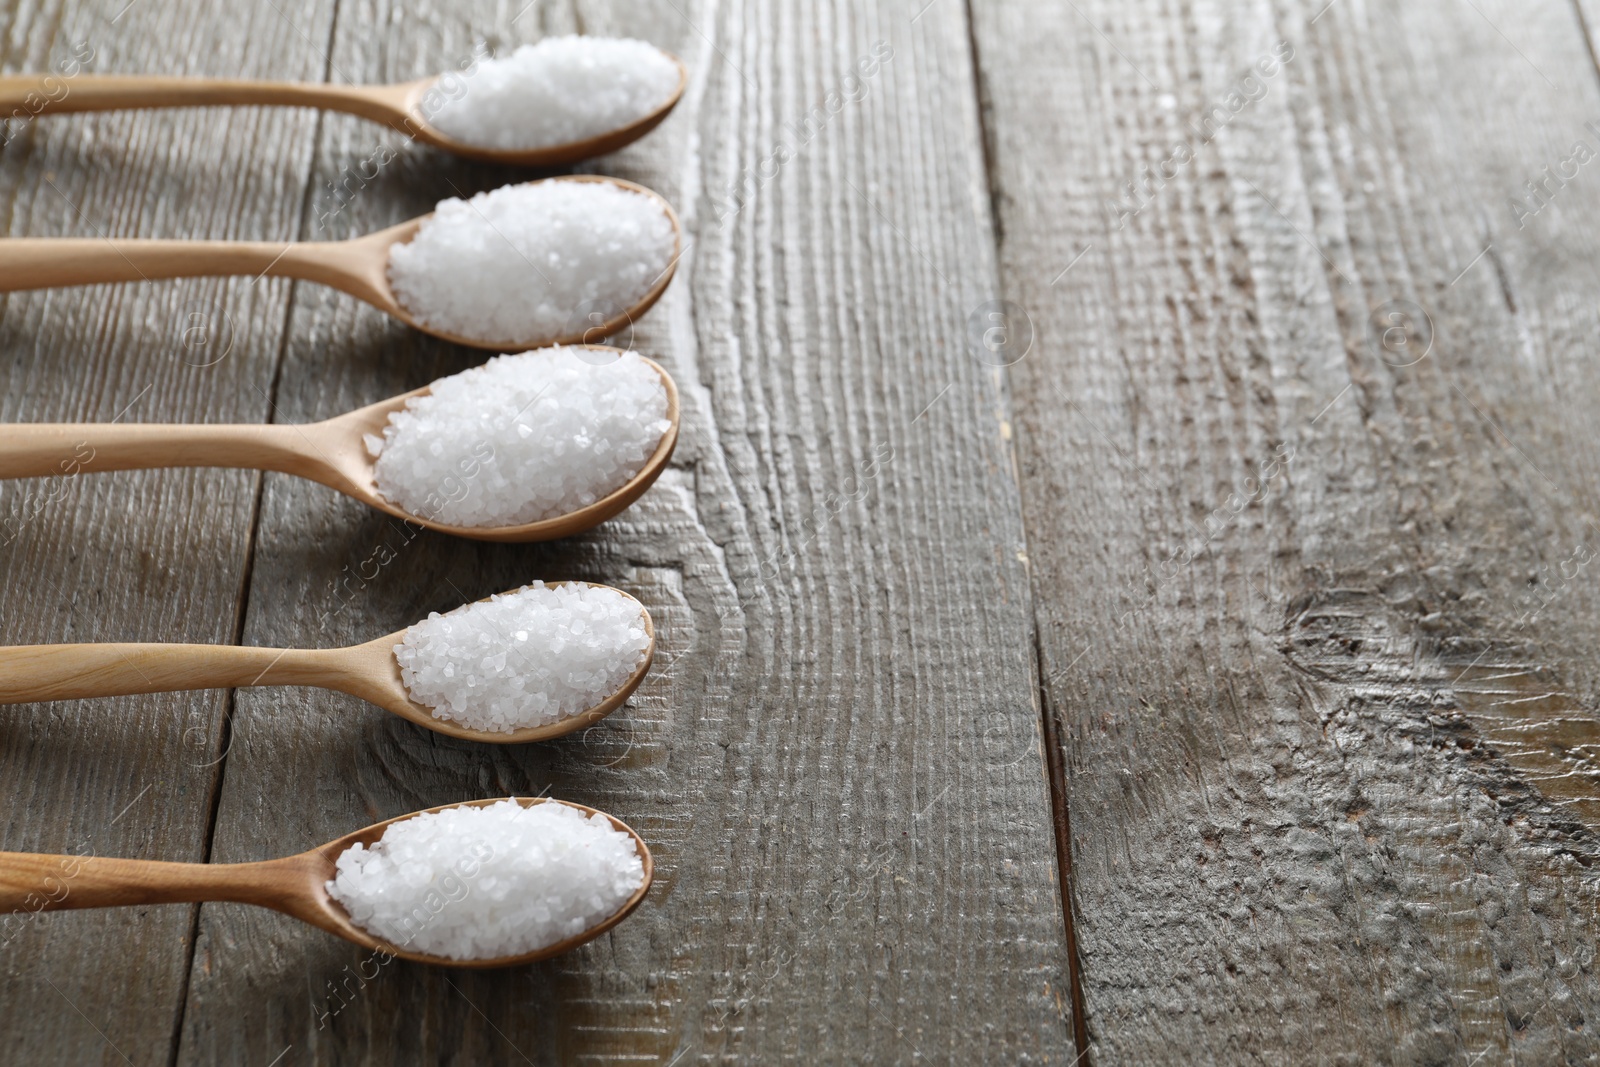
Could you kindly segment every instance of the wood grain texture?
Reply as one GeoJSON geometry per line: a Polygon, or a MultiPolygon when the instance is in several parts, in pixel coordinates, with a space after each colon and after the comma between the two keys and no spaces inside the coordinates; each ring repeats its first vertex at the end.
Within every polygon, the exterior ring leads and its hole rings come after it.
{"type": "Polygon", "coordinates": [[[1527,188],[1584,142],[1599,151],[1600,91],[1574,8],[1563,4],[1083,3],[1055,8],[987,0],[973,4],[1007,297],[1028,309],[1040,341],[1015,369],[1024,502],[1049,710],[1062,724],[1073,835],[1074,910],[1094,1063],[1580,1063],[1596,1058],[1596,623],[1597,451],[1589,412],[1600,386],[1593,350],[1600,172],[1589,162],[1530,211],[1527,188]],[[1394,301],[1410,301],[1431,321],[1432,348],[1414,331],[1409,356],[1372,327],[1394,301]],[[1283,39],[1294,53],[1273,75],[1240,80],[1283,39]],[[1184,143],[1193,157],[1157,170],[1184,143]]]}
{"type": "MultiPolygon", "coordinates": [[[[235,641],[258,483],[249,473],[205,471],[82,475],[0,486],[0,640],[10,643],[111,640],[235,641]]],[[[282,238],[296,232],[313,145],[313,118],[306,112],[178,112],[13,120],[0,155],[4,232],[11,236],[282,238]]],[[[162,283],[10,295],[0,317],[0,419],[258,421],[264,417],[287,307],[288,283],[239,281],[162,283]]],[[[0,710],[0,775],[7,784],[0,848],[203,861],[228,693],[215,692],[13,707],[0,710]]],[[[161,1063],[169,1060],[185,995],[195,908],[176,906],[119,912],[8,916],[0,922],[0,1016],[6,1020],[3,1058],[9,1063],[161,1063]]],[[[81,43],[93,52],[83,71],[268,72],[320,79],[323,66],[268,7],[213,19],[206,4],[106,2],[10,6],[0,17],[0,59],[7,70],[59,70],[81,43]]],[[[306,9],[327,28],[331,5],[306,9]]]]}
{"type": "MultiPolygon", "coordinates": [[[[1036,708],[1032,619],[1000,376],[972,359],[963,340],[969,310],[994,295],[995,273],[970,54],[963,8],[859,5],[342,4],[330,62],[335,80],[402,80],[466,60],[480,37],[502,51],[547,32],[621,33],[649,38],[683,55],[694,75],[684,101],[656,134],[596,166],[662,191],[682,212],[689,247],[672,288],[633,333],[633,345],[665,364],[683,388],[684,434],[672,467],[636,507],[590,534],[551,546],[488,546],[416,534],[319,488],[267,475],[245,634],[249,643],[349,644],[531,578],[604,580],[639,596],[658,623],[658,666],[625,709],[586,733],[548,745],[489,749],[434,736],[356,701],[321,693],[238,694],[212,858],[237,862],[295,850],[381,817],[457,799],[543,792],[607,809],[640,830],[657,856],[657,885],[638,913],[602,939],[555,962],[501,973],[463,975],[373,960],[275,915],[229,905],[204,906],[178,1063],[695,1063],[789,1059],[1069,1063],[1073,1058],[1066,958],[1036,708]],[[825,101],[882,40],[893,56],[833,111],[825,101]],[[744,183],[745,206],[732,211],[725,190],[787,140],[798,145],[787,164],[744,183]]],[[[471,365],[479,357],[408,332],[350,300],[302,286],[295,293],[275,418],[295,422],[345,410],[471,365]]],[[[332,116],[323,127],[304,238],[358,234],[430,209],[435,201],[528,176],[473,166],[332,116]]]]}

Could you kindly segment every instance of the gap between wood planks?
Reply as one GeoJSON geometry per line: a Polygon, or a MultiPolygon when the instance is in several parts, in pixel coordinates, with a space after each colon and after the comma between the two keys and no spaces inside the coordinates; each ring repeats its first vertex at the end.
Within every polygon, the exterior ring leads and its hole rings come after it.
{"type": "MultiPolygon", "coordinates": [[[[1072,1029],[1075,1057],[1072,1067],[1091,1067],[1091,1047],[1088,1036],[1086,1006],[1074,919],[1070,818],[1064,756],[1058,721],[1048,695],[1038,614],[1032,586],[1030,563],[1028,597],[1034,644],[1034,702],[1039,714],[1045,769],[1050,791],[1050,818],[1057,853],[1058,881],[1067,956],[1072,1029]]],[[[997,204],[993,147],[984,75],[971,0],[963,0],[981,155],[989,213],[989,229],[995,252],[995,299],[1003,300],[1006,294],[999,274],[1001,217],[997,204]]],[[[1023,540],[1023,554],[1027,558],[1027,529],[1025,516],[1019,516],[1023,540]]],[[[1020,503],[1021,486],[1019,477],[1016,488],[1020,503]]]]}
{"type": "Polygon", "coordinates": [[[1582,36],[1585,49],[1597,74],[1600,75],[1600,56],[1596,53],[1594,40],[1580,0],[1571,0],[1572,7],[1582,36]]]}

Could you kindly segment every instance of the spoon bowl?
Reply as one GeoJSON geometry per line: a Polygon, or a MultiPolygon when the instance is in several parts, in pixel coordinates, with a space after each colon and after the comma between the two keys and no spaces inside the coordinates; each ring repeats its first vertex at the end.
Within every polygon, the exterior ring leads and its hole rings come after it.
{"type": "MultiPolygon", "coordinates": [[[[315,462],[296,472],[342,492],[392,516],[440,533],[492,542],[532,542],[559,539],[587,530],[616,516],[632,504],[658,479],[674,452],[678,437],[680,414],[679,395],[672,377],[655,361],[640,357],[660,374],[668,399],[666,418],[670,425],[644,466],[622,486],[577,511],[530,523],[501,527],[459,527],[405,512],[379,494],[374,475],[375,461],[368,452],[364,440],[366,435],[380,436],[391,415],[405,409],[408,401],[428,394],[431,387],[422,388],[304,429],[315,432],[315,462]]],[[[621,355],[621,350],[598,345],[576,345],[591,351],[621,355]]],[[[3,473],[4,460],[0,458],[0,477],[3,473]]],[[[5,439],[0,429],[0,448],[5,439]]],[[[312,460],[302,452],[301,460],[312,460]]]]}
{"type": "MultiPolygon", "coordinates": [[[[435,716],[430,708],[411,700],[393,650],[404,638],[406,631],[401,630],[364,644],[334,651],[339,654],[347,681],[353,686],[360,686],[361,692],[342,686],[337,687],[424,727],[461,740],[494,743],[527,743],[550,740],[588,728],[622,706],[643,681],[652,665],[655,646],[655,632],[649,611],[639,605],[649,643],[635,671],[621,686],[602,702],[584,711],[543,726],[529,727],[507,733],[476,730],[435,716]]],[[[549,586],[592,583],[550,582],[549,586]]],[[[621,593],[636,604],[637,600],[625,593],[621,593]]]]}
{"type": "Polygon", "coordinates": [[[0,292],[107,283],[218,276],[288,277],[324,284],[361,300],[420,332],[460,345],[494,351],[518,351],[558,344],[598,342],[626,327],[654,306],[671,282],[682,250],[681,222],[669,203],[653,190],[623,179],[588,174],[543,179],[550,182],[606,183],[652,199],[669,219],[675,243],[667,266],[643,295],[599,324],[574,324],[565,335],[545,338],[473,338],[423,324],[396,296],[387,276],[390,248],[412,241],[431,213],[356,239],[315,242],[253,242],[103,238],[0,238],[0,292]]]}
{"type": "MultiPolygon", "coordinates": [[[[611,519],[635,502],[664,472],[678,441],[680,414],[679,395],[672,377],[657,363],[641,356],[660,375],[667,397],[667,429],[643,467],[623,485],[576,511],[530,523],[497,527],[460,527],[404,511],[383,497],[375,484],[375,461],[365,445],[365,435],[381,436],[390,416],[432,389],[428,386],[319,423],[303,425],[0,424],[0,479],[75,475],[86,472],[195,466],[273,470],[313,480],[413,525],[449,535],[491,542],[534,542],[568,537],[611,519]]],[[[586,350],[619,359],[623,351],[600,345],[579,345],[586,350]]]]}
{"type": "Polygon", "coordinates": [[[633,912],[644,899],[653,881],[653,858],[645,842],[631,827],[612,816],[581,804],[543,798],[512,798],[527,808],[541,803],[561,803],[588,815],[601,814],[611,822],[614,828],[631,836],[645,872],[640,886],[617,911],[599,923],[577,935],[533,952],[484,960],[458,960],[411,952],[374,936],[355,923],[341,905],[328,894],[325,883],[333,878],[337,857],[358,842],[369,847],[378,841],[390,825],[419,815],[461,806],[482,807],[499,803],[501,799],[475,801],[465,805],[445,805],[416,812],[364,828],[319,848],[292,858],[308,861],[296,866],[311,878],[310,892],[302,899],[307,906],[305,914],[295,916],[364,947],[411,961],[477,969],[499,968],[534,962],[562,954],[606,932],[633,912]]]}
{"type": "Polygon", "coordinates": [[[441,80],[442,76],[433,76],[387,88],[394,90],[392,97],[397,113],[388,123],[417,140],[473,160],[524,167],[556,166],[611,153],[646,135],[663,122],[680,100],[688,82],[688,70],[676,55],[660,50],[679,70],[679,82],[671,96],[655,110],[617,129],[591,137],[558,145],[527,149],[499,149],[476,146],[451,138],[428,122],[424,105],[426,96],[441,80]]]}
{"type": "Polygon", "coordinates": [[[74,75],[68,92],[61,94],[63,78],[48,74],[19,74],[0,76],[0,109],[6,114],[48,115],[81,112],[192,106],[297,106],[339,111],[386,125],[410,138],[476,160],[507,165],[541,167],[560,166],[612,152],[653,131],[677,105],[687,85],[688,73],[680,58],[660,49],[678,68],[680,77],[674,93],[653,111],[614,130],[572,142],[529,149],[496,149],[470,145],[445,135],[426,119],[427,94],[441,82],[442,74],[394,85],[350,85],[137,75],[74,75]]]}
{"type": "MultiPolygon", "coordinates": [[[[461,740],[499,744],[519,744],[550,740],[588,728],[623,705],[643,681],[653,662],[656,636],[648,609],[624,592],[612,590],[638,605],[649,642],[632,674],[600,703],[551,723],[504,732],[478,730],[435,716],[432,709],[411,699],[394,652],[407,633],[404,629],[360,645],[331,649],[280,649],[245,646],[139,643],[0,646],[0,705],[211,688],[301,685],[334,690],[356,696],[428,729],[461,740]]],[[[593,583],[552,582],[550,586],[593,583]]]]}
{"type": "Polygon", "coordinates": [[[507,967],[539,961],[564,953],[608,931],[634,911],[647,895],[653,880],[653,856],[638,833],[617,818],[584,805],[546,798],[513,798],[525,808],[544,803],[561,803],[588,816],[600,814],[631,838],[644,870],[641,885],[615,912],[579,934],[528,953],[490,959],[456,959],[417,952],[390,943],[358,926],[327,890],[326,883],[335,876],[337,857],[358,843],[371,847],[393,823],[459,806],[482,807],[502,802],[500,798],[434,807],[377,823],[311,850],[275,860],[234,864],[179,863],[111,858],[0,852],[0,913],[211,901],[247,903],[276,910],[370,950],[414,962],[470,969],[507,967]]]}
{"type": "Polygon", "coordinates": [[[331,255],[330,262],[340,266],[339,282],[330,277],[325,282],[362,300],[416,330],[453,343],[500,352],[553,345],[583,344],[607,338],[627,327],[652,308],[671,283],[682,248],[681,223],[673,208],[663,197],[644,186],[624,179],[594,175],[575,175],[543,180],[609,184],[653,199],[670,220],[674,234],[674,247],[669,263],[644,294],[629,307],[618,311],[599,324],[590,323],[557,338],[536,340],[508,339],[486,340],[453,333],[421,322],[395,295],[388,279],[389,251],[396,245],[409,243],[432,214],[424,215],[352,241],[304,245],[308,248],[326,248],[331,255]],[[337,245],[343,245],[342,254],[332,253],[337,245]]]}

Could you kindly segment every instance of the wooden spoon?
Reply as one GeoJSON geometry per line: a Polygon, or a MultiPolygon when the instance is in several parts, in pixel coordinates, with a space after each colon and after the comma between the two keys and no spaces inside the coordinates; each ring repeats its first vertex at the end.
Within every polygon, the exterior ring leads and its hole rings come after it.
{"type": "MultiPolygon", "coordinates": [[[[599,500],[577,511],[527,524],[502,527],[456,527],[401,510],[378,493],[374,476],[374,462],[364,442],[363,435],[381,436],[390,414],[402,410],[410,399],[429,393],[428,386],[322,422],[307,425],[99,424],[0,424],[0,479],[78,475],[86,472],[177,467],[212,467],[272,470],[316,481],[400,519],[441,533],[499,543],[541,541],[570,536],[611,519],[636,501],[663,472],[678,440],[679,398],[673,379],[658,364],[645,359],[660,375],[667,394],[669,427],[643,468],[625,484],[599,500]]],[[[581,346],[613,357],[622,351],[603,346],[581,346]]]]}
{"type": "Polygon", "coordinates": [[[47,114],[193,106],[276,105],[319,108],[352,114],[390,127],[411,138],[475,160],[519,166],[559,166],[613,152],[650,132],[666,118],[683,94],[689,74],[678,57],[663,51],[678,67],[681,78],[671,97],[654,111],[619,128],[582,140],[534,149],[500,149],[472,146],[449,137],[427,122],[425,97],[442,79],[437,75],[402,84],[364,86],[136,75],[78,75],[66,80],[56,75],[22,74],[0,76],[0,110],[5,114],[47,114]],[[65,83],[67,95],[54,100],[65,83]]]}
{"type": "Polygon", "coordinates": [[[586,728],[620,707],[645,678],[653,659],[655,637],[650,613],[640,604],[649,643],[637,668],[615,693],[593,708],[549,724],[506,732],[479,731],[435,716],[430,708],[410,700],[394,651],[406,633],[402,630],[357,646],[332,649],[288,649],[177,643],[94,643],[0,647],[0,705],[214,688],[234,688],[279,685],[312,686],[351,694],[434,731],[459,739],[500,744],[546,741],[586,728]]]}
{"type": "Polygon", "coordinates": [[[357,239],[323,242],[214,241],[105,238],[0,238],[0,292],[95,284],[179,278],[250,275],[294,278],[324,284],[364,301],[417,330],[462,345],[499,352],[601,340],[630,325],[651,308],[670,284],[681,249],[681,225],[672,207],[658,194],[631,181],[603,176],[585,175],[544,179],[548,181],[609,183],[656,200],[671,222],[676,240],[669,265],[637,302],[601,323],[574,323],[570,334],[549,338],[480,339],[454,334],[421,323],[395,296],[388,279],[389,249],[410,241],[431,213],[357,239]]]}
{"type": "MultiPolygon", "coordinates": [[[[483,960],[458,960],[410,951],[376,937],[354,923],[341,905],[329,896],[325,883],[334,877],[337,857],[358,842],[371,847],[391,824],[425,813],[416,812],[364,828],[318,848],[277,860],[234,864],[203,864],[41,854],[0,852],[0,912],[32,912],[88,908],[215,901],[247,903],[279,911],[366,948],[415,962],[466,968],[505,967],[542,960],[567,951],[611,929],[642,902],[653,881],[653,859],[646,844],[630,826],[601,811],[616,829],[631,836],[643,866],[643,883],[614,914],[574,937],[523,955],[483,960]]],[[[514,798],[526,808],[541,803],[563,803],[589,816],[597,811],[581,804],[540,798],[514,798]]],[[[481,807],[501,802],[491,799],[425,809],[428,813],[461,806],[481,807]]]]}

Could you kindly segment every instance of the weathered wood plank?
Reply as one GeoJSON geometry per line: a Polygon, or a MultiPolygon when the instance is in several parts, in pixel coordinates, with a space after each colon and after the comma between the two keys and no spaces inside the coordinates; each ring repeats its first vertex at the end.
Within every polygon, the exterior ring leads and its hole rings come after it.
{"type": "MultiPolygon", "coordinates": [[[[667,3],[647,5],[415,5],[360,4],[339,11],[334,77],[409,78],[466,57],[479,34],[504,47],[567,27],[645,35],[683,53],[695,76],[688,98],[656,135],[599,165],[659,189],[680,208],[693,244],[663,305],[639,323],[634,343],[669,366],[685,392],[685,429],[674,468],[636,508],[594,535],[547,547],[480,546],[420,536],[344,603],[331,584],[399,534],[387,523],[318,489],[268,477],[245,638],[260,643],[358,640],[531,577],[605,579],[639,594],[661,624],[663,662],[625,711],[584,737],[519,750],[466,746],[429,735],[367,706],[324,693],[240,693],[216,834],[215,859],[240,861],[302,848],[374,819],[468,797],[545,791],[601,806],[636,825],[654,845],[662,881],[640,912],[601,942],[550,964],[499,974],[456,974],[395,964],[363,984],[357,952],[269,913],[205,906],[179,1060],[321,1062],[698,1062],[792,1058],[1068,1063],[1073,1057],[1063,933],[1033,686],[1032,623],[999,379],[965,352],[966,316],[996,285],[967,34],[960,4],[917,11],[893,5],[667,3]],[[752,178],[736,211],[723,190],[796,134],[783,126],[822,104],[826,116],[778,173],[752,178]],[[832,114],[823,102],[880,40],[893,49],[832,114]]],[[[345,298],[297,290],[277,417],[312,419],[423,383],[477,357],[401,331],[345,298]]],[[[333,235],[365,231],[516,176],[410,150],[332,214],[333,235]]],[[[376,149],[373,129],[330,119],[318,158],[317,190],[376,149]]]]}
{"type": "MultiPolygon", "coordinates": [[[[0,639],[8,643],[113,640],[234,641],[237,637],[258,482],[247,472],[192,471],[103,474],[0,484],[0,639]]],[[[26,293],[6,297],[0,322],[0,419],[29,421],[124,420],[260,421],[265,415],[287,307],[288,284],[240,279],[26,293]]],[[[287,238],[297,232],[314,139],[310,112],[177,112],[60,117],[16,124],[0,153],[0,192],[9,236],[287,238]]],[[[0,848],[204,860],[228,694],[209,693],[0,708],[0,777],[8,784],[0,848]]],[[[7,917],[0,928],[0,1003],[6,1062],[34,1064],[167,1063],[184,1001],[195,909],[172,908],[7,917]]],[[[105,2],[14,5],[1,15],[0,59],[7,71],[61,69],[81,43],[84,71],[322,77],[322,64],[268,6],[217,16],[206,4],[105,2]]],[[[326,35],[332,4],[315,4],[299,12],[307,26],[326,35]]]]}
{"type": "Polygon", "coordinates": [[[1595,441],[1584,432],[1600,380],[1592,355],[1600,178],[1586,165],[1531,219],[1507,203],[1582,138],[1596,151],[1600,93],[1573,9],[1565,5],[1290,3],[1036,6],[985,0],[974,4],[977,49],[990,122],[1005,293],[1030,313],[1040,343],[1015,372],[1027,527],[1049,708],[1062,724],[1073,830],[1074,908],[1095,1062],[1585,1062],[1595,1057],[1595,645],[1600,591],[1578,560],[1596,543],[1595,441]],[[1424,360],[1383,346],[1371,324],[1396,299],[1419,305],[1431,319],[1433,346],[1424,360]],[[1294,53],[1248,83],[1240,80],[1283,39],[1294,53]],[[1160,179],[1127,197],[1123,185],[1171,158],[1160,179]]]}

